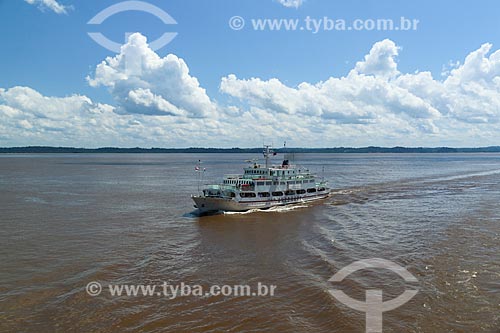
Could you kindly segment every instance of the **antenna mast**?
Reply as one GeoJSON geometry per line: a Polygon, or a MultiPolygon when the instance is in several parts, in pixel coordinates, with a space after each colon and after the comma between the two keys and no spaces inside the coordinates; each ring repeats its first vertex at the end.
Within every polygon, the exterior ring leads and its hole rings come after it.
{"type": "Polygon", "coordinates": [[[274,152],[269,148],[272,146],[268,145],[264,145],[263,155],[264,155],[265,160],[265,164],[266,170],[269,166],[269,159],[272,154],[274,154],[274,152]]]}

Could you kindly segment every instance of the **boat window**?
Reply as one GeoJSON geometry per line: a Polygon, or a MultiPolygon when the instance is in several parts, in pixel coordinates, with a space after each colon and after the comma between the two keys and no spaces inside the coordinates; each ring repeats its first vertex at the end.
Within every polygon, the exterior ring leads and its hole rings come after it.
{"type": "Polygon", "coordinates": [[[298,190],[295,192],[298,194],[305,194],[306,192],[306,190],[302,189],[298,190]]]}
{"type": "Polygon", "coordinates": [[[279,185],[279,182],[275,181],[274,183],[273,181],[273,185],[279,185]]]}
{"type": "Polygon", "coordinates": [[[279,191],[275,192],[272,192],[272,195],[275,196],[283,196],[283,192],[279,191]]]}
{"type": "Polygon", "coordinates": [[[310,193],[315,193],[316,191],[316,189],[314,188],[311,188],[307,189],[307,192],[310,193]]]}
{"type": "Polygon", "coordinates": [[[256,197],[256,194],[253,192],[242,192],[241,194],[240,192],[240,197],[246,198],[249,197],[256,197]]]}
{"type": "Polygon", "coordinates": [[[325,191],[325,188],[324,187],[320,187],[319,189],[318,187],[318,191],[325,191]]]}
{"type": "Polygon", "coordinates": [[[272,183],[271,181],[267,181],[266,183],[265,181],[265,185],[269,186],[273,184],[272,183]]]}
{"type": "Polygon", "coordinates": [[[269,197],[270,195],[270,193],[268,192],[259,192],[258,195],[260,197],[269,197]]]}
{"type": "Polygon", "coordinates": [[[263,186],[264,184],[264,182],[257,182],[257,186],[263,186]]]}
{"type": "Polygon", "coordinates": [[[293,190],[287,190],[286,192],[285,190],[285,195],[294,195],[295,193],[295,191],[293,190]]]}
{"type": "Polygon", "coordinates": [[[253,190],[254,186],[247,183],[245,185],[244,183],[241,187],[242,191],[249,191],[253,190]]]}

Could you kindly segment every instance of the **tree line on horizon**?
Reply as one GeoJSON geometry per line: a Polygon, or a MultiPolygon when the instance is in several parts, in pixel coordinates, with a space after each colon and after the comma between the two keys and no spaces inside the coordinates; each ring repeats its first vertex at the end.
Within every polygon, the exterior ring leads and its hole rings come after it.
{"type": "MultiPolygon", "coordinates": [[[[263,148],[203,148],[199,147],[183,148],[142,148],[138,147],[132,148],[105,147],[99,148],[52,147],[50,146],[27,146],[25,147],[8,147],[0,148],[0,153],[99,153],[261,153],[263,148]]],[[[278,148],[273,150],[277,153],[471,153],[475,152],[492,153],[496,153],[500,152],[500,146],[469,148],[433,147],[380,147],[370,146],[357,148],[351,147],[313,148],[278,148]]]]}

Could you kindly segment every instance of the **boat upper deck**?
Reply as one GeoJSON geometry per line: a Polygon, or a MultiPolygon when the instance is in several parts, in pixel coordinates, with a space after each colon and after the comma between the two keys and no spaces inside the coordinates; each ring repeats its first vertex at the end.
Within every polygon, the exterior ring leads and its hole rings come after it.
{"type": "Polygon", "coordinates": [[[234,185],[251,184],[255,182],[270,181],[283,181],[287,182],[292,181],[307,181],[307,182],[315,180],[315,176],[308,171],[310,170],[303,168],[298,168],[288,164],[288,161],[287,161],[281,165],[264,168],[257,164],[250,167],[244,168],[244,174],[237,174],[225,175],[223,184],[228,185],[234,185]]]}

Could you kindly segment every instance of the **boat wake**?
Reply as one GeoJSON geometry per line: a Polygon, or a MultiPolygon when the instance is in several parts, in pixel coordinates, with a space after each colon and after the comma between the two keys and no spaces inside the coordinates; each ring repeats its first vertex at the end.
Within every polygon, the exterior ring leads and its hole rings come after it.
{"type": "Polygon", "coordinates": [[[463,174],[453,175],[440,177],[436,178],[432,178],[426,181],[425,180],[422,182],[442,182],[458,180],[466,179],[470,178],[488,176],[492,175],[496,175],[500,173],[500,169],[495,169],[491,170],[478,172],[474,172],[463,174]]]}
{"type": "Polygon", "coordinates": [[[266,212],[285,212],[294,210],[302,208],[306,208],[309,207],[308,205],[304,204],[297,204],[293,205],[281,206],[276,206],[271,208],[267,210],[264,211],[266,212]]]}
{"type": "Polygon", "coordinates": [[[266,209],[253,209],[246,211],[240,212],[226,211],[222,213],[225,215],[243,215],[255,213],[266,213],[285,212],[292,211],[297,209],[310,207],[309,206],[302,203],[300,204],[281,206],[276,206],[266,209]]]}

